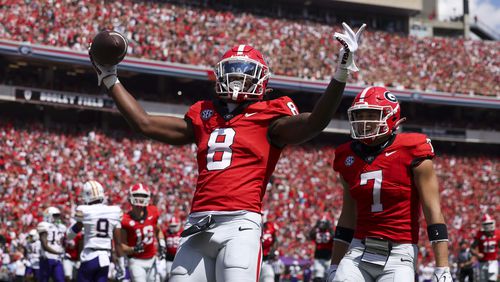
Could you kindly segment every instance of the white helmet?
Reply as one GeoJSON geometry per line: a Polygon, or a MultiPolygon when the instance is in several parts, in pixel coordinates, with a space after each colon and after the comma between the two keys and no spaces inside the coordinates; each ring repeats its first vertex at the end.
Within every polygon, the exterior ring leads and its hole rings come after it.
{"type": "Polygon", "coordinates": [[[490,232],[495,231],[496,226],[494,218],[492,217],[488,214],[484,214],[482,218],[481,227],[481,231],[490,232]]]}
{"type": "Polygon", "coordinates": [[[39,235],[36,229],[31,229],[28,234],[28,240],[32,242],[39,240],[39,235]]]}
{"type": "Polygon", "coordinates": [[[99,201],[99,203],[103,202],[105,198],[104,189],[102,185],[98,182],[94,180],[90,180],[85,183],[83,187],[82,194],[82,199],[85,204],[91,204],[95,202],[99,201]]]}
{"type": "Polygon", "coordinates": [[[139,183],[132,185],[129,190],[129,199],[131,204],[135,206],[138,206],[145,207],[149,205],[151,193],[148,187],[140,183],[139,183]]]}
{"type": "MultiPolygon", "coordinates": [[[[51,223],[55,223],[56,219],[55,217],[60,217],[61,212],[60,211],[58,208],[54,207],[47,207],[49,208],[45,209],[44,214],[43,212],[44,221],[51,223]]],[[[59,220],[61,219],[59,218],[58,218],[59,220]]]]}

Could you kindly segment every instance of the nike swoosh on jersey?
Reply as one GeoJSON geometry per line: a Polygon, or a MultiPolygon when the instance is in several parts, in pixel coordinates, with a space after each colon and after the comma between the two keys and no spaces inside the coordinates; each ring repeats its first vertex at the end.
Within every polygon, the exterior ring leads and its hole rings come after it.
{"type": "Polygon", "coordinates": [[[390,152],[386,152],[385,155],[387,157],[397,152],[398,151],[394,151],[390,152]]]}
{"type": "Polygon", "coordinates": [[[252,113],[245,113],[245,117],[249,117],[254,115],[258,113],[256,112],[252,113]]]}
{"type": "Polygon", "coordinates": [[[150,220],[154,217],[150,216],[146,219],[150,220]]]}
{"type": "Polygon", "coordinates": [[[238,230],[240,231],[251,230],[254,228],[243,228],[240,226],[238,230]]]}

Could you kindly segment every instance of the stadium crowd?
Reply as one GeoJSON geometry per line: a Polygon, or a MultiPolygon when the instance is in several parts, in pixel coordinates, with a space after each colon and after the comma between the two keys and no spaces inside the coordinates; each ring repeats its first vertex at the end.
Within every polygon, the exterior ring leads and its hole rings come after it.
{"type": "MultiPolygon", "coordinates": [[[[197,176],[194,146],[173,147],[142,139],[129,132],[76,127],[61,124],[45,127],[39,122],[11,121],[1,119],[0,124],[0,143],[2,147],[0,154],[0,234],[8,243],[17,238],[22,237],[42,219],[42,211],[49,206],[55,206],[61,209],[65,222],[69,224],[79,197],[79,191],[86,180],[97,179],[107,188],[110,203],[126,206],[126,190],[132,182],[144,182],[153,189],[155,201],[161,212],[161,222],[165,225],[171,216],[186,219],[197,176]]],[[[275,222],[278,227],[278,249],[281,256],[303,261],[311,259],[315,245],[307,239],[308,232],[318,219],[326,213],[334,224],[339,215],[342,198],[342,187],[331,167],[334,151],[333,145],[287,146],[268,185],[264,209],[266,220],[275,222]]],[[[440,155],[434,160],[440,182],[443,208],[450,231],[452,254],[458,250],[458,243],[462,240],[470,241],[478,228],[481,214],[485,212],[498,216],[500,204],[499,183],[500,160],[494,157],[478,156],[440,155]]],[[[421,259],[426,262],[431,254],[425,229],[421,228],[421,259]]],[[[23,256],[14,249],[6,249],[2,259],[7,255],[9,262],[23,256]]]]}
{"type": "MultiPolygon", "coordinates": [[[[222,54],[230,45],[245,43],[257,46],[270,61],[269,65],[276,74],[318,80],[328,80],[333,73],[337,54],[332,34],[341,27],[303,20],[291,20],[271,18],[235,11],[219,11],[152,1],[102,1],[98,0],[82,1],[58,0],[44,1],[0,0],[0,39],[6,39],[69,48],[75,50],[86,50],[90,41],[99,30],[112,29],[122,32],[130,41],[130,56],[166,61],[207,66],[214,66],[222,54]]],[[[479,95],[500,96],[499,61],[500,44],[493,42],[433,37],[420,38],[382,31],[368,30],[364,34],[363,43],[357,54],[357,63],[363,71],[355,75],[352,82],[360,84],[381,84],[401,88],[479,95]]]]}

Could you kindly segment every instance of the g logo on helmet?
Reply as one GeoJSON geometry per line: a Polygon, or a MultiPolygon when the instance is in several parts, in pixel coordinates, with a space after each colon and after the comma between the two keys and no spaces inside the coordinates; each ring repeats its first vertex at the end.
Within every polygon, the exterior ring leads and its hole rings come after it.
{"type": "Polygon", "coordinates": [[[387,100],[391,102],[396,103],[398,102],[396,96],[390,92],[388,91],[387,90],[384,94],[384,96],[387,100]]]}

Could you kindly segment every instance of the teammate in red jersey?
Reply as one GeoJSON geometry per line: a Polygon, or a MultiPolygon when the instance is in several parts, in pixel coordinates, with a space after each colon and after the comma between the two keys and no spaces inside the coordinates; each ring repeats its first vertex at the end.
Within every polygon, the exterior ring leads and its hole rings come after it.
{"type": "MultiPolygon", "coordinates": [[[[122,247],[125,253],[129,258],[129,268],[132,281],[149,281],[154,282],[156,278],[156,255],[158,251],[156,246],[157,240],[160,246],[160,253],[165,247],[165,242],[163,234],[158,226],[158,221],[159,213],[157,208],[150,204],[151,193],[148,187],[142,184],[135,184],[129,188],[129,201],[132,207],[130,211],[122,216],[122,243],[122,247]]],[[[120,267],[122,269],[124,262],[120,261],[120,267]]]]}
{"type": "Polygon", "coordinates": [[[268,221],[263,224],[263,231],[261,239],[262,241],[262,251],[263,257],[262,268],[260,277],[259,282],[274,282],[275,274],[272,265],[271,259],[276,249],[276,243],[277,245],[276,236],[276,225],[272,222],[268,221]]]}
{"type": "Polygon", "coordinates": [[[471,246],[471,253],[478,258],[480,265],[480,282],[497,281],[498,277],[498,256],[500,240],[500,230],[496,230],[496,222],[493,217],[487,214],[482,217],[481,229],[477,233],[471,246]]]}
{"type": "Polygon", "coordinates": [[[66,238],[65,249],[65,256],[63,260],[63,264],[64,274],[67,281],[73,280],[76,276],[79,267],[79,263],[80,253],[82,245],[83,233],[78,233],[75,238],[71,239],[66,238]]]}
{"type": "Polygon", "coordinates": [[[448,263],[448,234],[440,206],[439,189],[436,175],[433,166],[434,151],[430,141],[425,135],[416,133],[394,133],[404,119],[400,119],[400,106],[395,96],[383,87],[367,87],[356,96],[352,105],[348,110],[348,116],[351,126],[351,136],[354,140],[340,146],[335,150],[334,170],[338,172],[344,187],[343,205],[335,235],[331,266],[329,270],[328,281],[413,281],[417,256],[420,206],[422,206],[427,225],[428,236],[431,241],[436,261],[436,268],[433,281],[452,281],[448,263]]]}
{"type": "Polygon", "coordinates": [[[116,66],[104,66],[93,63],[98,75],[98,84],[104,84],[120,110],[132,127],[145,135],[169,144],[178,145],[196,143],[199,175],[188,221],[173,264],[171,281],[256,281],[259,276],[261,262],[260,243],[262,218],[260,212],[266,186],[285,144],[300,144],[319,134],[329,123],[340,102],[349,70],[358,71],[352,57],[358,46],[358,40],[364,25],[355,33],[344,23],[344,34],[335,33],[335,37],[343,46],[340,53],[338,68],[325,92],[319,99],[311,113],[300,113],[290,98],[284,97],[273,100],[264,100],[271,72],[261,53],[249,45],[236,46],[227,51],[216,66],[215,74],[216,80],[214,100],[198,102],[190,107],[184,118],[149,115],[117,79],[116,66]]]}
{"type": "Polygon", "coordinates": [[[326,272],[328,269],[330,264],[333,244],[334,229],[330,221],[326,216],[323,216],[316,224],[312,229],[309,234],[309,239],[315,242],[315,247],[314,257],[313,272],[313,282],[324,281],[326,272]]]}
{"type": "Polygon", "coordinates": [[[181,235],[182,231],[181,224],[177,217],[172,217],[169,221],[167,229],[165,233],[166,241],[166,255],[165,253],[166,261],[166,272],[167,280],[170,276],[171,270],[174,258],[180,243],[181,235]]]}

